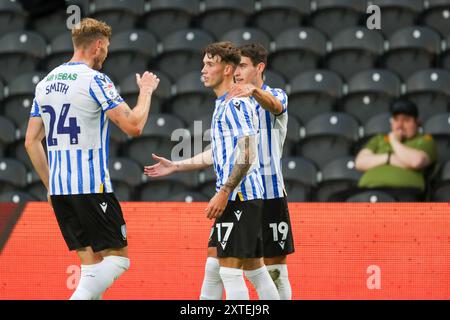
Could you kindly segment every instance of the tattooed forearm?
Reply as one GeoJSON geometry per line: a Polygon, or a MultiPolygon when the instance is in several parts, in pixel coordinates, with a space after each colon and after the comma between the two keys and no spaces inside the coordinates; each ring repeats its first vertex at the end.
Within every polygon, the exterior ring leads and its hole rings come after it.
{"type": "Polygon", "coordinates": [[[246,136],[238,140],[238,147],[240,150],[240,154],[235,163],[231,173],[227,180],[222,189],[228,193],[230,193],[236,188],[248,171],[251,166],[251,159],[252,159],[251,155],[252,151],[250,147],[250,136],[246,136]]]}

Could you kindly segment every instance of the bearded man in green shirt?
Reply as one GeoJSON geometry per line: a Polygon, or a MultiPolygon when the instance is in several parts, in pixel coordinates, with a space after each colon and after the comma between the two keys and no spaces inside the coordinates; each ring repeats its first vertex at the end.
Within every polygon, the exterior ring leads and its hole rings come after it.
{"type": "Polygon", "coordinates": [[[365,172],[359,182],[358,187],[380,190],[391,194],[399,201],[415,201],[422,200],[426,185],[424,174],[426,168],[436,162],[437,158],[435,142],[430,135],[420,133],[417,107],[413,102],[406,100],[395,100],[391,106],[391,132],[387,135],[377,135],[370,140],[357,155],[355,163],[356,169],[365,172]]]}

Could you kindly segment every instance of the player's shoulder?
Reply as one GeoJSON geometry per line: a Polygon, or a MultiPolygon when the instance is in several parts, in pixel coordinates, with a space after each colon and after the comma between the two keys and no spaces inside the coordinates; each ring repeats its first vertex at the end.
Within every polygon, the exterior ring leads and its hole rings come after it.
{"type": "Polygon", "coordinates": [[[263,90],[264,90],[273,94],[274,95],[286,95],[286,91],[280,88],[273,88],[267,85],[268,84],[263,84],[263,90]]]}

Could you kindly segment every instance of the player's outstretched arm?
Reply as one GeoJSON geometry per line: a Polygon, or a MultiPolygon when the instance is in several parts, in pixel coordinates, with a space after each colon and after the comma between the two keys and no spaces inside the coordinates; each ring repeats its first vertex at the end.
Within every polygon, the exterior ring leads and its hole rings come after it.
{"type": "Polygon", "coordinates": [[[131,136],[140,136],[145,125],[146,124],[151,104],[151,98],[154,91],[157,87],[160,81],[158,77],[152,73],[147,71],[141,76],[136,73],[136,81],[140,91],[136,106],[132,110],[125,102],[121,103],[116,107],[105,112],[107,115],[122,131],[131,136]]]}
{"type": "Polygon", "coordinates": [[[224,210],[227,204],[229,196],[233,191],[241,182],[244,177],[247,173],[256,157],[256,135],[252,135],[248,136],[244,136],[239,139],[237,144],[239,149],[239,154],[236,160],[231,173],[226,182],[215,196],[210,201],[205,211],[208,218],[211,219],[220,217],[224,210]]]}
{"type": "Polygon", "coordinates": [[[165,158],[152,154],[152,157],[157,163],[151,166],[144,166],[144,172],[147,176],[154,177],[168,176],[176,172],[187,171],[200,170],[212,165],[213,161],[211,148],[191,158],[185,160],[179,161],[171,161],[165,158]]]}

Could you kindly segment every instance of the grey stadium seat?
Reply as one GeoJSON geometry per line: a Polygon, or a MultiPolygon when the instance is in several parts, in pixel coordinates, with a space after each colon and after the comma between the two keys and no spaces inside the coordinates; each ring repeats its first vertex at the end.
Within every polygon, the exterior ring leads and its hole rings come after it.
{"type": "Polygon", "coordinates": [[[352,76],[348,83],[348,91],[341,103],[342,110],[354,116],[362,123],[366,122],[370,118],[382,112],[388,112],[391,101],[399,96],[401,92],[401,80],[396,74],[388,70],[378,69],[370,69],[356,74],[352,76]]]}
{"type": "Polygon", "coordinates": [[[5,34],[9,32],[22,30],[25,29],[26,19],[26,14],[19,2],[14,0],[5,0],[0,2],[0,34],[5,34]]]}
{"type": "Polygon", "coordinates": [[[450,113],[441,113],[433,116],[426,121],[424,125],[424,133],[431,134],[436,142],[437,147],[438,159],[440,162],[449,161],[450,159],[450,113]]]}
{"type": "Polygon", "coordinates": [[[207,197],[211,198],[215,195],[216,191],[216,179],[217,179],[216,175],[212,166],[209,167],[198,172],[197,178],[198,183],[198,187],[202,194],[206,195],[207,197]]]}
{"type": "Polygon", "coordinates": [[[360,139],[357,144],[356,152],[360,152],[359,151],[369,139],[378,134],[388,134],[391,130],[390,119],[392,115],[388,112],[384,112],[375,115],[368,119],[363,125],[363,135],[360,139]]]}
{"type": "Polygon", "coordinates": [[[46,68],[50,71],[63,63],[70,61],[73,55],[73,46],[71,34],[67,30],[52,39],[50,45],[50,53],[46,56],[45,61],[46,68]]]}
{"type": "Polygon", "coordinates": [[[27,192],[16,190],[0,193],[0,202],[6,202],[19,203],[31,201],[36,201],[37,199],[30,194],[26,193],[27,192]]]}
{"type": "Polygon", "coordinates": [[[312,162],[302,157],[287,157],[282,159],[282,171],[286,190],[289,201],[302,202],[310,201],[313,197],[313,191],[317,184],[317,169],[312,162]]]}
{"type": "Polygon", "coordinates": [[[307,122],[305,126],[305,137],[301,141],[297,149],[297,155],[300,155],[311,160],[321,168],[331,160],[351,154],[352,144],[358,141],[359,137],[359,124],[351,115],[336,112],[334,113],[328,113],[319,115],[307,122]]]}
{"type": "Polygon", "coordinates": [[[306,123],[316,116],[325,113],[332,112],[337,101],[342,95],[343,82],[339,75],[334,72],[327,70],[318,69],[305,72],[300,74],[291,81],[291,89],[288,97],[289,101],[288,103],[289,113],[296,116],[304,123],[306,123]]]}
{"type": "Polygon", "coordinates": [[[450,99],[450,71],[443,69],[428,69],[424,70],[420,70],[409,77],[406,83],[406,97],[411,100],[418,106],[419,116],[423,123],[429,118],[435,114],[447,112],[450,99]]]}
{"type": "Polygon", "coordinates": [[[375,30],[369,30],[364,27],[354,27],[352,28],[346,29],[335,35],[332,39],[332,50],[326,57],[326,63],[327,67],[343,76],[347,80],[354,74],[364,70],[374,68],[379,56],[383,53],[384,47],[384,39],[381,33],[375,30]]]}
{"type": "Polygon", "coordinates": [[[177,173],[166,177],[154,178],[150,178],[146,177],[147,182],[141,185],[139,189],[139,199],[142,201],[168,201],[170,197],[180,194],[192,192],[191,188],[194,188],[197,184],[197,172],[183,172],[181,173],[177,173]]]}
{"type": "Polygon", "coordinates": [[[142,21],[146,29],[151,31],[161,40],[170,33],[191,27],[191,21],[199,13],[200,0],[152,0],[150,3],[150,10],[144,13],[142,21]]]}
{"type": "Polygon", "coordinates": [[[163,52],[156,58],[156,65],[159,70],[163,70],[173,81],[177,81],[180,76],[193,71],[200,71],[203,66],[202,60],[203,58],[202,50],[209,44],[215,41],[213,37],[206,31],[199,29],[184,29],[171,33],[162,40],[163,52]]]}
{"type": "Polygon", "coordinates": [[[255,28],[236,28],[238,29],[233,29],[227,32],[221,37],[220,41],[230,41],[234,43],[239,46],[246,44],[257,43],[261,44],[267,51],[270,51],[270,44],[271,40],[267,34],[263,31],[259,29],[255,28]]]}
{"type": "Polygon", "coordinates": [[[12,144],[16,139],[16,129],[14,123],[9,119],[3,116],[0,116],[0,158],[5,156],[5,152],[8,145],[12,144]]]}
{"type": "Polygon", "coordinates": [[[330,198],[335,194],[352,188],[356,186],[362,174],[362,173],[356,170],[353,157],[341,157],[330,161],[321,170],[322,176],[316,195],[318,201],[323,202],[330,201],[330,198]]]}
{"type": "Polygon", "coordinates": [[[19,189],[25,187],[27,183],[27,171],[25,166],[19,161],[15,159],[9,158],[0,158],[0,193],[3,192],[11,191],[18,188],[19,189]]]}
{"type": "Polygon", "coordinates": [[[326,39],[324,35],[317,30],[310,28],[295,28],[284,31],[275,38],[275,51],[270,55],[269,60],[270,68],[279,72],[286,78],[291,80],[300,73],[308,70],[315,69],[318,67],[320,60],[326,53],[326,39]]]}
{"type": "Polygon", "coordinates": [[[422,19],[423,24],[427,25],[440,32],[441,35],[445,37],[445,36],[450,34],[450,13],[449,4],[448,0],[428,0],[424,2],[424,10],[422,14],[422,19]]]}
{"type": "Polygon", "coordinates": [[[113,31],[118,32],[128,30],[134,28],[138,17],[144,10],[144,0],[129,0],[125,1],[121,0],[95,0],[91,16],[96,19],[104,21],[111,26],[113,31]]]}
{"type": "Polygon", "coordinates": [[[266,68],[264,72],[263,78],[264,82],[265,83],[272,88],[280,88],[285,90],[286,88],[286,81],[282,75],[281,75],[277,72],[266,68]]]}
{"type": "Polygon", "coordinates": [[[298,27],[303,24],[310,12],[310,1],[304,0],[262,0],[260,6],[259,10],[257,10],[252,18],[253,24],[266,32],[273,38],[285,30],[298,27]]]}
{"type": "Polygon", "coordinates": [[[434,185],[432,197],[432,201],[443,202],[450,202],[450,161],[448,161],[443,164],[441,171],[440,171],[438,180],[434,185]]]}
{"type": "Polygon", "coordinates": [[[415,72],[421,69],[426,69],[435,66],[436,56],[440,53],[441,43],[441,39],[439,34],[430,28],[418,26],[411,26],[399,30],[390,37],[389,42],[389,49],[383,56],[383,63],[387,68],[396,72],[405,80],[415,72]]]}
{"type": "Polygon", "coordinates": [[[441,53],[440,61],[440,65],[448,70],[450,70],[450,34],[449,34],[446,39],[446,50],[441,53]]]}
{"type": "Polygon", "coordinates": [[[130,201],[134,199],[134,188],[140,185],[143,179],[143,168],[139,164],[132,160],[128,158],[109,158],[109,171],[114,192],[116,194],[118,201],[130,201]]]}
{"type": "Polygon", "coordinates": [[[0,77],[4,79],[8,82],[18,75],[21,74],[34,71],[37,67],[40,59],[44,57],[46,53],[46,43],[42,36],[33,31],[18,31],[16,32],[11,32],[0,36],[0,65],[2,66],[0,69],[0,77]]]}
{"type": "Polygon", "coordinates": [[[227,31],[233,28],[243,28],[247,23],[248,18],[254,11],[254,0],[205,0],[204,5],[204,10],[198,18],[199,20],[199,24],[201,28],[210,32],[218,39],[222,37],[227,31]]]}
{"type": "Polygon", "coordinates": [[[154,35],[144,30],[136,30],[123,31],[112,36],[110,43],[108,56],[103,65],[103,72],[111,76],[115,79],[123,79],[131,73],[137,73],[142,74],[147,68],[149,60],[155,56],[157,52],[157,41],[154,35]]]}
{"type": "Polygon", "coordinates": [[[315,0],[312,12],[310,19],[311,19],[311,25],[323,32],[329,37],[331,37],[343,30],[350,27],[358,25],[366,10],[366,0],[315,0]]]}

